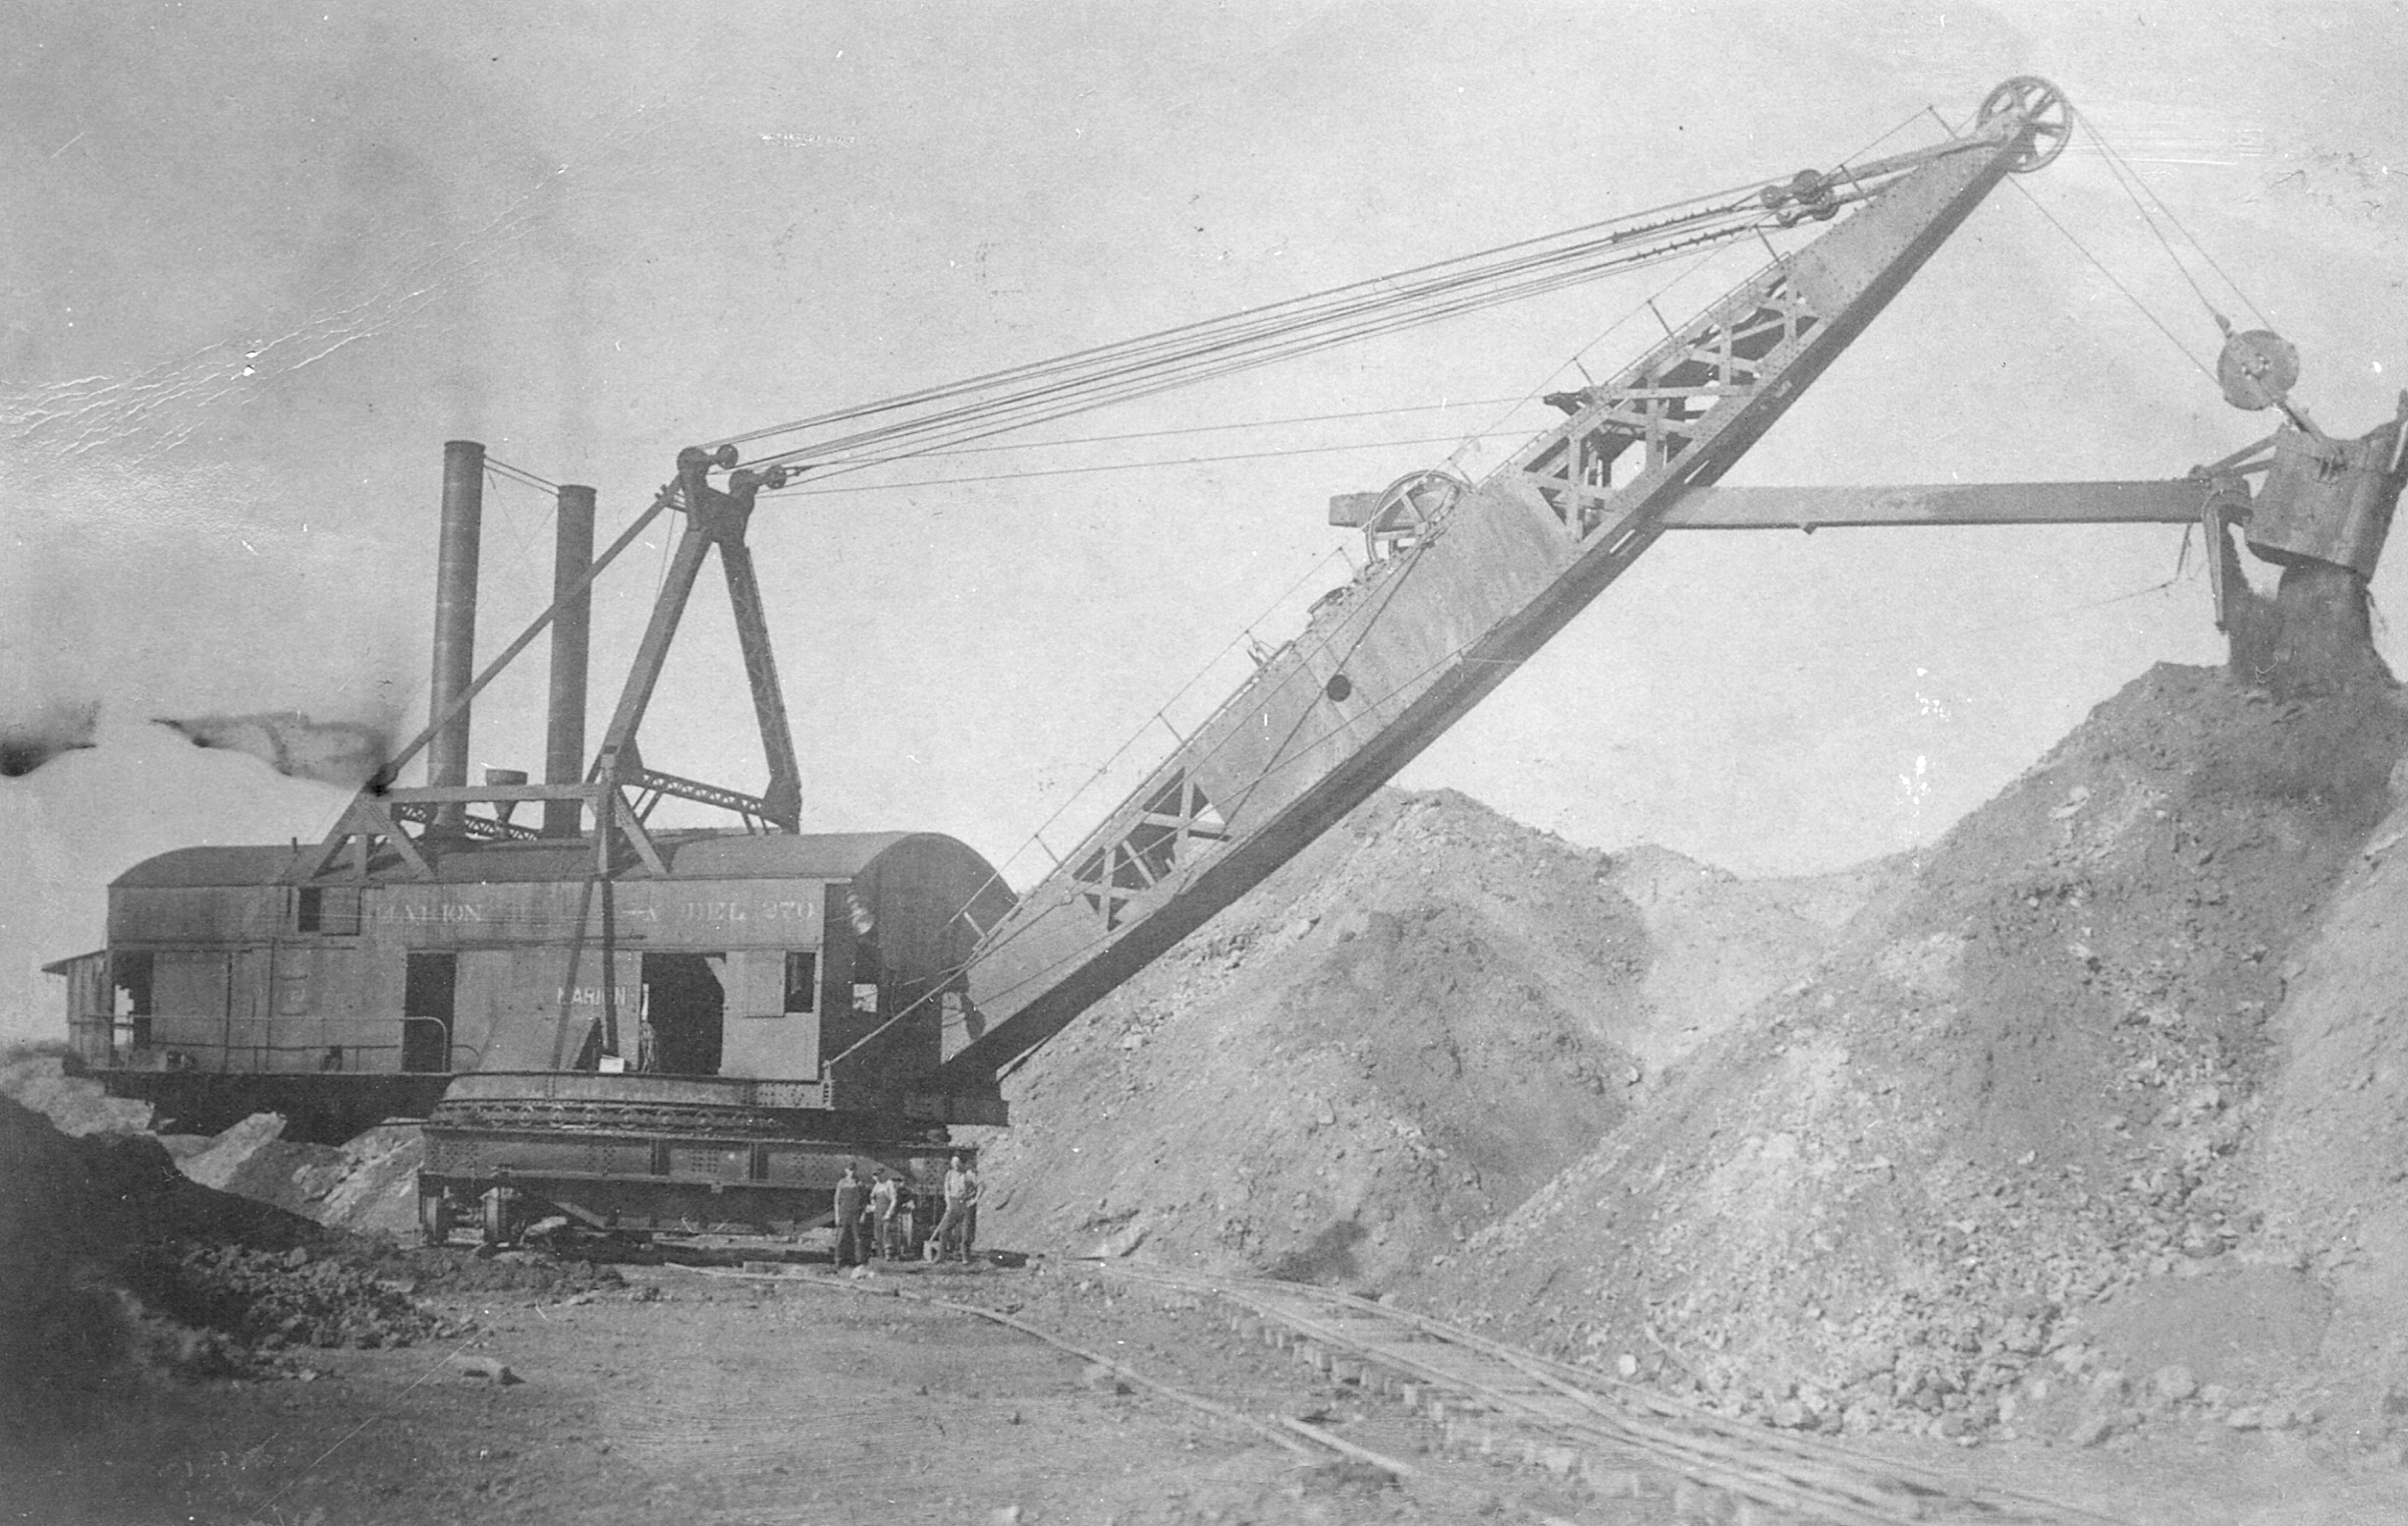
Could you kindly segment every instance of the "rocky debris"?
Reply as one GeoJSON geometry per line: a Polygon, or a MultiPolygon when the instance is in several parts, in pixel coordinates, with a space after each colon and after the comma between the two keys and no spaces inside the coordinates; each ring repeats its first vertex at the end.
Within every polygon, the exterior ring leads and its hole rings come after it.
{"type": "Polygon", "coordinates": [[[254,1114],[205,1141],[171,1135],[164,1141],[186,1174],[201,1184],[287,1210],[327,1226],[362,1232],[409,1236],[416,1230],[415,1174],[425,1156],[422,1132],[415,1124],[394,1123],[371,1129],[338,1147],[287,1141],[281,1137],[285,1121],[278,1114],[254,1114]]]}
{"type": "Polygon", "coordinates": [[[410,1345],[432,1334],[441,1321],[416,1305],[407,1290],[355,1264],[297,1245],[282,1254],[236,1244],[184,1245],[156,1243],[144,1247],[128,1268],[128,1285],[146,1305],[191,1327],[218,1332],[273,1349],[286,1345],[374,1347],[410,1345]]]}
{"type": "Polygon", "coordinates": [[[412,1291],[425,1294],[520,1293],[546,1300],[575,1301],[589,1298],[598,1291],[627,1285],[617,1267],[566,1254],[515,1251],[467,1256],[424,1246],[369,1240],[346,1242],[356,1248],[354,1263],[383,1281],[409,1284],[412,1291]]]}
{"type": "MultiPolygon", "coordinates": [[[[177,1157],[178,1168],[189,1177],[203,1186],[224,1192],[259,1156],[278,1141],[287,1120],[279,1114],[262,1113],[249,1116],[212,1137],[207,1145],[177,1157]]],[[[264,1201],[258,1191],[238,1194],[264,1201]]]]}
{"type": "Polygon", "coordinates": [[[114,1266],[140,1244],[159,1238],[231,1238],[277,1252],[327,1240],[326,1231],[299,1217],[199,1186],[185,1177],[157,1139],[143,1134],[71,1137],[54,1128],[44,1117],[7,1099],[0,1099],[0,1255],[24,1255],[29,1267],[57,1262],[114,1266]]]}
{"type": "Polygon", "coordinates": [[[235,1239],[277,1254],[323,1242],[327,1232],[305,1221],[200,1187],[185,1178],[156,1140],[144,1134],[68,1136],[37,1112],[0,1098],[0,1429],[31,1436],[84,1425],[130,1368],[157,1351],[164,1335],[186,1370],[212,1367],[209,1341],[191,1346],[144,1315],[127,1292],[130,1269],[145,1245],[167,1240],[235,1239]]]}
{"type": "Polygon", "coordinates": [[[63,1133],[44,1113],[0,1097],[0,1426],[31,1435],[87,1426],[130,1374],[145,1370],[188,1380],[316,1376],[297,1354],[314,1347],[411,1345],[440,1327],[412,1298],[419,1289],[579,1298],[622,1282],[614,1268],[533,1254],[503,1264],[358,1236],[339,1226],[414,1230],[414,1172],[422,1148],[416,1127],[380,1127],[340,1148],[285,1144],[277,1117],[260,1114],[208,1140],[103,1130],[101,1120],[125,1121],[89,1084],[62,1076],[52,1056],[35,1065],[21,1056],[11,1063],[12,1085],[25,1092],[27,1076],[76,1083],[41,1091],[82,1134],[63,1133]]]}
{"type": "Polygon", "coordinates": [[[1878,873],[1782,887],[1754,886],[1656,848],[1615,859],[1506,821],[1459,794],[1383,791],[1280,872],[1063,1033],[1007,1083],[1016,1125],[984,1147],[994,1234],[1086,1250],[1254,1266],[1292,1276],[1374,1286],[1459,1246],[1585,1151],[1652,1089],[1660,1072],[1809,963],[1879,879],[1878,873]]]}
{"type": "Polygon", "coordinates": [[[2269,1248],[2330,1288],[2329,1320],[2319,1343],[2332,1414],[2367,1444],[2396,1450],[2408,1442],[2408,1408],[2391,1402],[2408,1389],[2408,1136],[2400,1125],[2408,1113],[2408,762],[2395,769],[2389,790],[2396,808],[2370,835],[2313,938],[2280,961],[2284,996],[2266,1026],[2281,1070],[2266,1101],[2252,1190],[2269,1248]]]}
{"type": "Polygon", "coordinates": [[[2308,1378],[2323,1333],[2313,1251],[2272,1233],[2259,1169],[2280,1057],[2268,1032],[2319,913],[2361,863],[2408,726],[2386,690],[2277,705],[2212,671],[2159,668],[2111,700],[2018,782],[1925,853],[1910,885],[1859,919],[1833,954],[1700,1050],[1591,1152],[1424,1278],[1414,1295],[1503,1335],[1679,1391],[1721,1412],[1804,1431],[1907,1430],[1945,1440],[2030,1434],[2102,1445],[2142,1423],[2203,1421],[2247,1431],[2320,1411],[2308,1378]],[[2174,1325],[2221,1330],[2240,1349],[2222,1353],[2161,1338],[2143,1313],[2158,1302],[2193,1311],[2174,1325]],[[2187,1365],[2198,1388],[2178,1399],[2157,1373],[2187,1365]],[[2264,1315],[2203,1322],[2200,1311],[2227,1304],[2264,1315]]]}
{"type": "Polygon", "coordinates": [[[416,1175],[426,1157],[423,1132],[415,1123],[388,1123],[356,1136],[337,1149],[336,1160],[314,1169],[318,1173],[302,1184],[302,1198],[309,1205],[301,1210],[317,1222],[357,1232],[407,1236],[417,1232],[416,1175]]]}

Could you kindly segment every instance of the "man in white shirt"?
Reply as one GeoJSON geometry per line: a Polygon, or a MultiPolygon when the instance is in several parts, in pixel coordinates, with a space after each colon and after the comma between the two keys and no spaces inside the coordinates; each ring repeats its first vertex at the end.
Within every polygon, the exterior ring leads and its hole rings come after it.
{"type": "Polygon", "coordinates": [[[899,1193],[893,1173],[881,1167],[869,1195],[869,1203],[874,1225],[871,1246],[873,1254],[890,1261],[900,1259],[897,1217],[899,1193]]]}

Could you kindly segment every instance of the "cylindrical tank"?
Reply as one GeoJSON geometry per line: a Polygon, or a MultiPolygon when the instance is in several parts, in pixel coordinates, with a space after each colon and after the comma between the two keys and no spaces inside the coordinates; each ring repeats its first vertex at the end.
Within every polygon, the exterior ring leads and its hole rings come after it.
{"type": "MultiPolygon", "coordinates": [[[[554,601],[561,606],[553,621],[551,635],[545,783],[574,784],[582,778],[591,601],[589,586],[581,586],[592,560],[596,498],[594,487],[571,484],[558,489],[554,601]]],[[[545,801],[543,832],[549,837],[577,837],[580,832],[581,803],[574,800],[545,801]]]]}
{"type": "MultiPolygon", "coordinates": [[[[430,722],[440,720],[472,682],[485,449],[480,442],[454,440],[445,445],[429,704],[430,722]]],[[[456,717],[442,725],[427,746],[427,785],[436,788],[456,788],[467,784],[470,717],[465,706],[456,717]]],[[[458,830],[465,816],[465,805],[451,804],[437,808],[436,826],[458,830]]]]}

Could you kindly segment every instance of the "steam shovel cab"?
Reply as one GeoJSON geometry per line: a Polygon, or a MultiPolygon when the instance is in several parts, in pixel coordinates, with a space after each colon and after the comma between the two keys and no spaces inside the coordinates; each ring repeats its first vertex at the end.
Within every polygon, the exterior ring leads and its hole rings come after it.
{"type": "Polygon", "coordinates": [[[426,878],[379,855],[365,874],[301,880],[311,854],[274,847],[191,848],[145,860],[111,885],[108,950],[69,963],[76,1050],[113,1094],[152,1101],[177,1126],[213,1129],[257,1110],[285,1113],[293,1136],[336,1142],[389,1116],[426,1117],[421,1216],[431,1233],[465,1213],[558,1213],[597,1227],[793,1226],[825,1219],[846,1164],[896,1171],[906,1189],[930,1194],[943,1177],[951,1123],[1002,1124],[1006,1111],[992,1090],[929,1089],[952,1028],[973,1028],[961,976],[975,939],[1012,906],[1012,894],[976,851],[941,834],[654,833],[667,874],[597,880],[591,848],[573,840],[422,842],[426,878]]]}

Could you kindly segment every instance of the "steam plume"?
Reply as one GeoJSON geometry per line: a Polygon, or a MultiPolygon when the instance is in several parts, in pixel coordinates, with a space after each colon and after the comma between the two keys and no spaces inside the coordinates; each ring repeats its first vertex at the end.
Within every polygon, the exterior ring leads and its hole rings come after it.
{"type": "Polygon", "coordinates": [[[284,775],[355,787],[375,774],[391,749],[392,737],[384,727],[347,721],[319,722],[301,711],[280,711],[246,715],[216,715],[186,719],[162,718],[158,723],[183,735],[197,747],[242,751],[261,759],[284,775]]]}
{"type": "Polygon", "coordinates": [[[19,777],[32,772],[63,752],[94,747],[99,707],[96,701],[74,702],[50,701],[35,706],[22,716],[0,719],[0,777],[19,777]]]}

